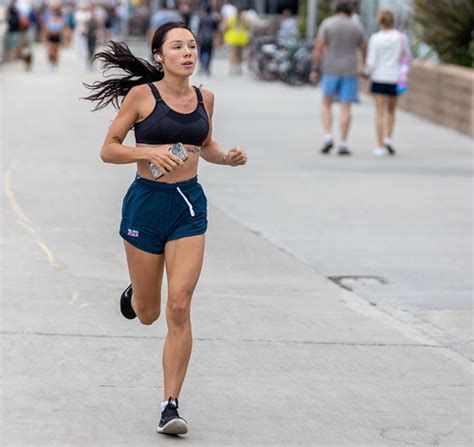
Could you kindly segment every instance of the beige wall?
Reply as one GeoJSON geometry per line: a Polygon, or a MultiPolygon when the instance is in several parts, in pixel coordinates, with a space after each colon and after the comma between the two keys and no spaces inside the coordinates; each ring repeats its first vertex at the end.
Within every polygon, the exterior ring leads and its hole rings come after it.
{"type": "Polygon", "coordinates": [[[473,116],[474,94],[474,70],[453,65],[441,64],[425,61],[414,61],[411,67],[409,75],[409,93],[400,96],[400,107],[436,123],[450,127],[467,135],[474,136],[473,116]]]}

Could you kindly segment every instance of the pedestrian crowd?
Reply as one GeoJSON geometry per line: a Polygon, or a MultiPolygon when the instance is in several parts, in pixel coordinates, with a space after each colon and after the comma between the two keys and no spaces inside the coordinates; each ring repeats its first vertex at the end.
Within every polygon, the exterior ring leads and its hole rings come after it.
{"type": "MultiPolygon", "coordinates": [[[[375,127],[376,142],[373,152],[375,156],[396,155],[393,137],[398,96],[406,91],[410,52],[407,37],[394,28],[395,17],[389,10],[380,11],[378,17],[380,30],[367,39],[364,28],[354,11],[354,3],[349,0],[341,0],[336,3],[334,15],[321,22],[313,47],[313,54],[307,81],[315,84],[320,82],[322,94],[321,112],[323,132],[321,153],[327,155],[336,147],[338,155],[347,156],[352,154],[348,141],[352,118],[352,104],[359,102],[360,78],[370,79],[370,90],[375,102],[375,127]],[[336,103],[340,109],[339,134],[337,138],[333,128],[333,108],[336,103]]],[[[11,0],[4,14],[5,29],[2,49],[4,61],[24,60],[26,70],[31,70],[33,60],[32,43],[44,42],[51,72],[56,72],[59,63],[61,48],[73,46],[88,68],[92,69],[97,46],[104,44],[111,39],[122,40],[126,26],[133,35],[134,21],[125,19],[129,5],[123,2],[107,3],[80,1],[74,5],[57,2],[27,4],[21,0],[11,0]]],[[[153,15],[142,6],[136,8],[135,17],[146,17],[146,39],[150,46],[155,30],[166,22],[184,22],[197,38],[200,72],[210,76],[215,47],[225,44],[229,49],[229,74],[242,75],[245,54],[260,19],[254,10],[242,8],[241,3],[234,4],[234,0],[213,0],[212,4],[205,1],[191,4],[189,0],[183,0],[176,4],[174,0],[165,0],[153,15]]],[[[275,34],[279,40],[294,41],[300,39],[298,20],[293,11],[287,8],[282,11],[280,25],[275,34]]],[[[0,13],[0,38],[2,33],[0,13]]]]}
{"type": "Polygon", "coordinates": [[[32,61],[32,44],[37,43],[45,43],[48,57],[50,71],[56,71],[59,61],[60,48],[74,45],[79,55],[89,66],[97,44],[101,44],[113,38],[121,38],[125,11],[123,4],[112,5],[98,2],[90,3],[83,1],[77,3],[75,7],[70,4],[61,5],[61,2],[28,3],[17,0],[11,0],[4,14],[5,31],[0,36],[2,43],[2,60],[9,61],[21,60],[25,62],[26,69],[31,71],[32,61]]]}

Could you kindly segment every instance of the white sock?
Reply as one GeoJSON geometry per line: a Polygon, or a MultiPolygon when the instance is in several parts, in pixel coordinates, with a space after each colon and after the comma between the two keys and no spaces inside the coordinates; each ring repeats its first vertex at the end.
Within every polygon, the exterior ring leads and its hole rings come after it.
{"type": "Polygon", "coordinates": [[[347,142],[345,140],[341,140],[338,145],[341,148],[347,149],[347,142]]]}
{"type": "Polygon", "coordinates": [[[324,141],[324,143],[332,142],[333,141],[333,137],[332,134],[325,134],[323,139],[324,141]]]}
{"type": "Polygon", "coordinates": [[[384,144],[391,145],[393,144],[392,140],[389,138],[387,136],[384,140],[384,144]]]}
{"type": "MultiPolygon", "coordinates": [[[[168,403],[168,400],[163,401],[160,405],[160,411],[163,412],[168,403]]],[[[177,400],[173,399],[170,401],[176,405],[176,401],[177,400]]]]}

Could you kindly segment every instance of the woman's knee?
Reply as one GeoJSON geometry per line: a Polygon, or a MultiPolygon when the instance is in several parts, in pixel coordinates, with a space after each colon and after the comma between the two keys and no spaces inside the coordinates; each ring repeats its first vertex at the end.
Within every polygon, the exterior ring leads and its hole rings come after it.
{"type": "Polygon", "coordinates": [[[169,295],[167,307],[167,312],[168,320],[173,324],[177,326],[181,326],[185,324],[189,321],[190,315],[190,308],[192,295],[192,291],[187,290],[183,290],[169,295]]]}
{"type": "Polygon", "coordinates": [[[160,306],[151,306],[147,304],[142,302],[134,296],[132,299],[132,305],[135,312],[140,322],[145,325],[150,325],[158,319],[160,315],[160,306]]]}
{"type": "Polygon", "coordinates": [[[161,309],[161,294],[159,290],[156,290],[152,287],[147,287],[139,282],[134,283],[132,298],[132,307],[140,322],[145,325],[150,325],[159,318],[161,309]]]}
{"type": "Polygon", "coordinates": [[[158,309],[136,309],[135,311],[140,322],[144,325],[150,325],[152,324],[159,318],[160,314],[160,310],[158,309]]]}

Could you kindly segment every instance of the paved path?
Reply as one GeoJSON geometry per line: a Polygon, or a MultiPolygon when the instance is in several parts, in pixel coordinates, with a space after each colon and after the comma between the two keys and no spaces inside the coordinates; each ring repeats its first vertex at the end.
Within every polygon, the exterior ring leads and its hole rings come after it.
{"type": "MultiPolygon", "coordinates": [[[[194,352],[182,396],[183,413],[191,422],[191,431],[185,442],[192,446],[253,445],[289,446],[472,445],[472,369],[462,343],[451,347],[421,324],[407,289],[428,300],[461,310],[469,289],[465,277],[450,302],[441,287],[425,287],[443,271],[433,253],[441,253],[466,262],[466,249],[456,245],[470,227],[466,188],[469,156],[467,138],[402,114],[399,128],[420,125],[399,139],[400,158],[376,161],[370,157],[371,131],[353,132],[353,159],[321,158],[316,151],[321,131],[313,107],[318,95],[311,89],[291,89],[282,85],[255,83],[218,74],[205,82],[217,93],[215,134],[224,144],[240,143],[248,148],[252,162],[243,170],[202,165],[201,175],[211,206],[206,264],[193,306],[194,352]],[[361,288],[368,300],[333,284],[325,275],[378,274],[390,285],[361,288]],[[430,133],[436,134],[429,146],[412,149],[409,141],[422,141],[430,133]],[[409,310],[402,319],[399,314],[404,299],[409,310]],[[397,297],[389,302],[387,288],[397,297]],[[434,214],[443,203],[447,211],[434,214]],[[426,252],[418,253],[417,239],[426,252]],[[421,200],[403,202],[403,196],[421,200]],[[451,143],[443,148],[442,137],[451,143]],[[422,268],[424,258],[432,262],[422,268]],[[441,184],[438,192],[429,188],[441,184]]],[[[89,104],[76,99],[85,93],[79,82],[96,77],[83,71],[72,52],[66,52],[60,74],[48,75],[39,52],[35,72],[25,75],[17,65],[6,66],[2,75],[2,314],[2,445],[120,446],[182,445],[181,441],[160,437],[154,432],[162,386],[160,358],[165,326],[162,320],[150,328],[120,318],[116,300],[128,278],[117,230],[121,198],[133,176],[133,166],[103,165],[97,156],[111,112],[89,113],[89,104]]],[[[369,121],[372,108],[364,101],[359,110],[358,125],[369,121]]],[[[448,271],[438,284],[462,277],[446,259],[448,271]]]]}

